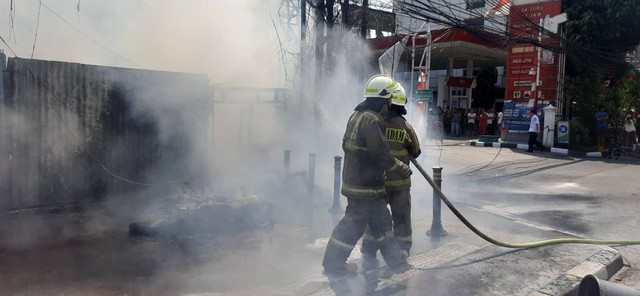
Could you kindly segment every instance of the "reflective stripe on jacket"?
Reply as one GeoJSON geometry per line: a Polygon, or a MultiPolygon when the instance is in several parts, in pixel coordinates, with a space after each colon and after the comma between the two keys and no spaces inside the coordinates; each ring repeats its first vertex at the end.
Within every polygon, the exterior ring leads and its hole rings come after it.
{"type": "Polygon", "coordinates": [[[384,134],[385,128],[383,119],[377,112],[368,111],[357,111],[353,113],[348,122],[342,145],[345,154],[344,161],[344,166],[342,174],[342,188],[341,193],[348,198],[384,198],[387,193],[384,186],[385,180],[385,171],[389,172],[393,172],[399,169],[402,163],[391,155],[389,145],[384,134]]]}
{"type": "MultiPolygon", "coordinates": [[[[403,116],[395,112],[391,112],[387,118],[385,135],[389,143],[392,155],[404,163],[408,165],[411,157],[417,158],[421,154],[419,141],[415,132],[411,125],[406,120],[403,116]]],[[[386,189],[390,191],[409,189],[411,185],[411,179],[410,177],[403,179],[398,172],[388,172],[385,184],[386,189]]]]}

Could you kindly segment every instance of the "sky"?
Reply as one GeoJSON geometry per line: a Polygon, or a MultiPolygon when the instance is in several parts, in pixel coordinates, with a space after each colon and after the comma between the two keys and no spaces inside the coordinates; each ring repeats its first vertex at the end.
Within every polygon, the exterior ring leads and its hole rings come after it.
{"type": "MultiPolygon", "coordinates": [[[[293,38],[289,37],[279,24],[278,9],[279,1],[242,0],[234,1],[190,0],[177,1],[159,0],[112,0],[108,1],[74,0],[43,0],[39,11],[39,0],[11,0],[0,3],[0,34],[18,57],[40,59],[102,65],[209,74],[212,84],[243,86],[249,82],[253,86],[283,86],[287,84],[282,68],[281,44],[292,47],[293,38]]],[[[9,57],[14,55],[6,44],[0,43],[0,47],[9,57]]]]}

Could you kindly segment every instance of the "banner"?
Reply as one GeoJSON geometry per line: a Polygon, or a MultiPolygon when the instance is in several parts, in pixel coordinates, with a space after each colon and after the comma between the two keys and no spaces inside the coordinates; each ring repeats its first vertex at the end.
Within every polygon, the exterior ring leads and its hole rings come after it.
{"type": "MultiPolygon", "coordinates": [[[[509,132],[524,133],[528,132],[530,123],[530,118],[529,114],[531,109],[532,109],[529,105],[529,100],[508,100],[504,102],[503,113],[503,126],[509,130],[509,132]]],[[[542,122],[541,112],[544,107],[548,106],[548,104],[537,103],[539,104],[536,107],[537,112],[536,113],[540,118],[542,122]]]]}
{"type": "Polygon", "coordinates": [[[503,126],[509,129],[509,132],[528,132],[530,122],[529,113],[530,107],[528,106],[529,102],[528,100],[508,100],[504,102],[503,111],[503,126]]]}

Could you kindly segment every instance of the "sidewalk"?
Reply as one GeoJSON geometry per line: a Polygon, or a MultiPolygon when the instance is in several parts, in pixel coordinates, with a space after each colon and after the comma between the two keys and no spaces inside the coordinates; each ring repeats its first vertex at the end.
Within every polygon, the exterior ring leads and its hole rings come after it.
{"type": "MultiPolygon", "coordinates": [[[[508,148],[513,149],[528,150],[528,144],[517,143],[493,142],[483,142],[475,139],[473,140],[468,140],[468,144],[472,146],[481,147],[508,148]]],[[[589,152],[573,150],[562,148],[551,147],[544,152],[549,152],[553,153],[567,156],[582,157],[590,157],[599,158],[608,157],[602,152],[589,152]]],[[[636,152],[626,154],[622,154],[622,156],[636,158],[640,158],[640,153],[636,152]]]]}

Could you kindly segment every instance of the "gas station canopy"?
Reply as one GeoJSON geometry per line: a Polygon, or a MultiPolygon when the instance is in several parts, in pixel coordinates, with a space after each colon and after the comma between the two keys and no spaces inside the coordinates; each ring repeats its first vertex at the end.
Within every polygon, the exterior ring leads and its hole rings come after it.
{"type": "MultiPolygon", "coordinates": [[[[504,37],[493,33],[483,32],[481,34],[474,34],[458,28],[447,28],[431,31],[432,49],[431,70],[440,70],[447,69],[449,61],[449,57],[453,59],[453,68],[467,68],[467,60],[472,60],[475,67],[491,66],[505,66],[507,58],[507,50],[501,44],[504,37]]],[[[372,49],[378,57],[397,42],[403,39],[407,35],[394,35],[396,36],[381,37],[370,40],[372,49]]],[[[415,62],[419,63],[427,42],[426,32],[421,32],[416,34],[415,44],[416,54],[416,58],[415,62]]],[[[407,50],[402,55],[403,64],[409,64],[411,57],[410,51],[413,46],[413,36],[410,34],[406,46],[407,50]]]]}

